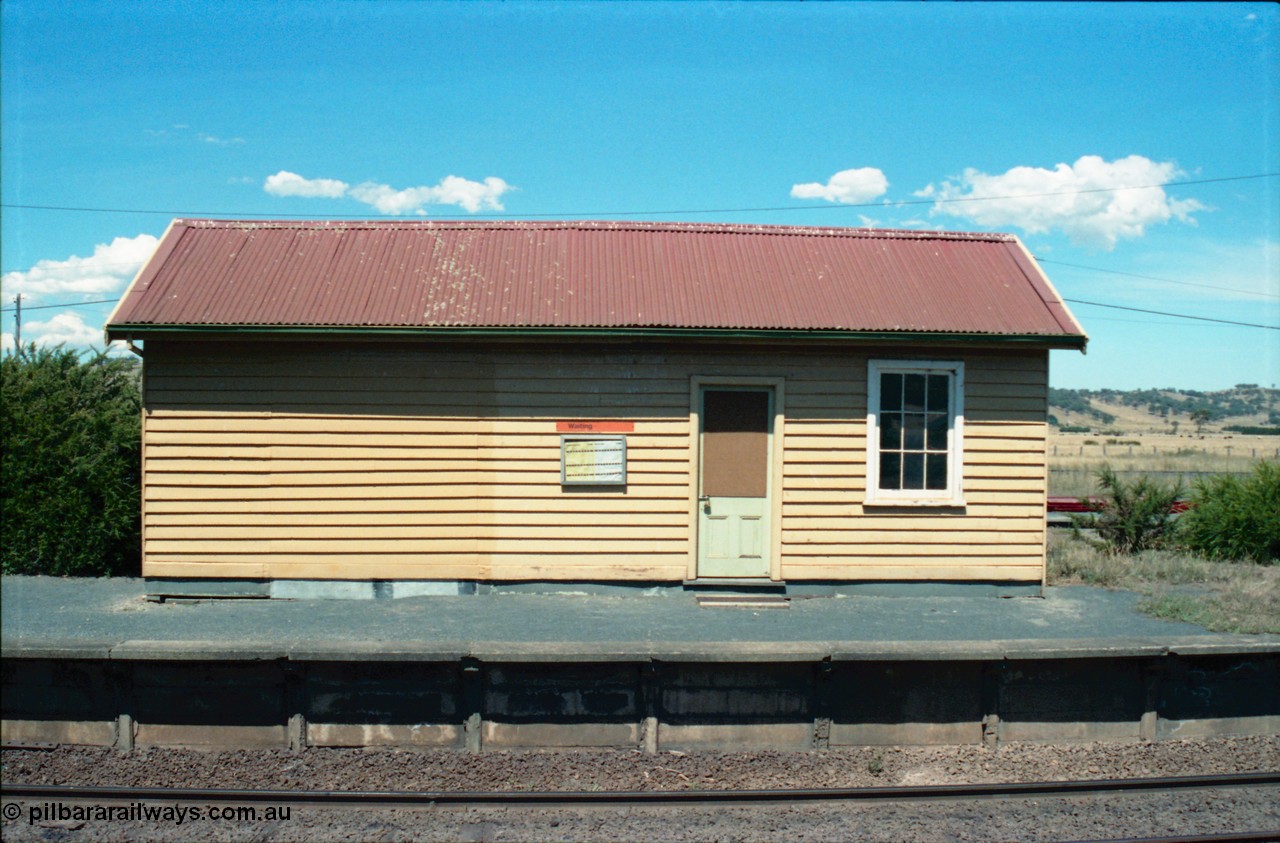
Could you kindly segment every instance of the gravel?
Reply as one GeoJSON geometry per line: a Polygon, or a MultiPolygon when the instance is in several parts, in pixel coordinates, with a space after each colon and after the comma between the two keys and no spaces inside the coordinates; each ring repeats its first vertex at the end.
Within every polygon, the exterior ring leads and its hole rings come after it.
{"type": "MultiPolygon", "coordinates": [[[[809,752],[756,751],[642,754],[634,751],[540,751],[469,754],[453,751],[397,750],[213,751],[145,748],[128,754],[100,748],[61,747],[51,751],[5,750],[0,758],[5,783],[349,790],[693,790],[840,787],[1095,779],[1280,770],[1280,736],[1152,742],[1100,742],[1062,745],[1006,744],[995,752],[978,747],[878,747],[809,752]]],[[[675,810],[654,808],[502,809],[443,808],[346,810],[292,806],[289,817],[270,821],[88,821],[49,819],[34,822],[26,804],[19,820],[3,822],[5,840],[660,840],[1067,840],[1274,829],[1280,839],[1280,797],[1272,786],[1085,798],[1038,797],[1015,800],[948,801],[906,805],[896,803],[740,806],[710,806],[675,810]]]]}

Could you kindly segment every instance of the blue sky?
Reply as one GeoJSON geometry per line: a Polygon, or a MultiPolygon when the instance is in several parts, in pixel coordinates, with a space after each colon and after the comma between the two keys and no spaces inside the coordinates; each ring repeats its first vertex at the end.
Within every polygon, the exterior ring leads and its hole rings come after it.
{"type": "MultiPolygon", "coordinates": [[[[1273,326],[1280,325],[1280,18],[1275,4],[974,4],[245,2],[111,3],[6,0],[0,7],[3,334],[12,347],[14,295],[23,294],[23,340],[98,343],[110,305],[81,303],[117,299],[173,216],[608,218],[1012,231],[1020,236],[1067,299],[1273,326]]],[[[1073,303],[1091,338],[1089,353],[1053,352],[1054,386],[1223,388],[1239,382],[1280,383],[1280,332],[1073,303]]]]}

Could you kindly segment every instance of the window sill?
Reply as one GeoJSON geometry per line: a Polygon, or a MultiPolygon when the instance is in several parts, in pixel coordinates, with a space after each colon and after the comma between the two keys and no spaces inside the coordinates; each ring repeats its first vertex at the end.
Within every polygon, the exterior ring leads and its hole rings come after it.
{"type": "Polygon", "coordinates": [[[863,507],[925,507],[948,508],[961,508],[967,506],[963,496],[933,497],[905,497],[869,496],[863,500],[863,507]]]}

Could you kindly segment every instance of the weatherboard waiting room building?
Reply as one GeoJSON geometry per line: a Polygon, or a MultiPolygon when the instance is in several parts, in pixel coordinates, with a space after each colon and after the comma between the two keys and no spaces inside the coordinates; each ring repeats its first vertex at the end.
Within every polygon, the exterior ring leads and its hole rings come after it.
{"type": "Polygon", "coordinates": [[[1086,335],[1023,245],[1013,235],[738,225],[601,222],[270,222],[175,220],[109,320],[107,338],[127,341],[144,356],[143,574],[152,594],[456,594],[482,582],[786,585],[919,581],[1038,585],[1044,578],[1048,351],[1085,348],[1086,335]]]}

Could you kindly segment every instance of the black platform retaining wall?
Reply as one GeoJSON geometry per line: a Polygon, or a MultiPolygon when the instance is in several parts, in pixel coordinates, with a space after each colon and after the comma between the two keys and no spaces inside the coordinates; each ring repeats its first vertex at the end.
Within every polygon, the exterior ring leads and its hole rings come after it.
{"type": "Polygon", "coordinates": [[[10,743],[59,743],[134,746],[436,746],[472,750],[518,747],[632,747],[646,750],[757,747],[801,749],[847,745],[995,743],[1014,740],[1057,741],[1280,733],[1280,653],[1238,655],[964,661],[518,663],[374,661],[215,661],[6,658],[3,664],[3,739],[10,743]]]}

